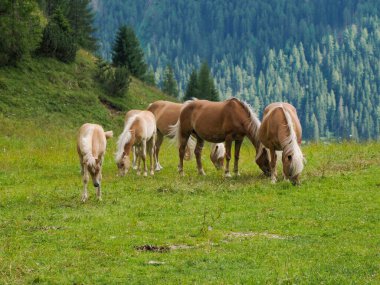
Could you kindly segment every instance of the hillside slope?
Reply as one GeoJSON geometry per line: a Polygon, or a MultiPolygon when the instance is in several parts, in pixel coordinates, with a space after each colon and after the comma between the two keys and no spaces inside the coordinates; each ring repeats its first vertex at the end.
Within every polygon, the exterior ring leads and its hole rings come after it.
{"type": "Polygon", "coordinates": [[[22,63],[17,67],[0,68],[0,121],[29,121],[44,128],[48,125],[55,126],[76,127],[85,122],[96,122],[108,127],[119,125],[125,111],[132,109],[145,109],[149,103],[159,99],[174,100],[156,89],[148,86],[135,79],[131,83],[129,91],[125,98],[113,100],[105,95],[100,85],[93,79],[96,67],[96,58],[84,51],[78,51],[77,60],[72,64],[64,64],[53,59],[45,58],[32,59],[22,63]],[[112,101],[112,104],[104,104],[105,100],[112,101]],[[116,110],[109,106],[118,106],[116,110]]]}

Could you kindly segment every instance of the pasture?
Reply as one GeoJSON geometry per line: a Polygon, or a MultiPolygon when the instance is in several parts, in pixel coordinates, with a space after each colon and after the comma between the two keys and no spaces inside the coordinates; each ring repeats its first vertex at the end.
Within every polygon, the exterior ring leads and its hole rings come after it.
{"type": "Polygon", "coordinates": [[[97,202],[93,186],[89,186],[89,199],[84,205],[81,201],[82,182],[75,144],[76,131],[49,126],[37,127],[31,123],[22,124],[2,117],[0,128],[0,284],[48,284],[248,284],[380,284],[380,143],[311,144],[302,147],[307,163],[301,178],[301,187],[295,187],[281,180],[282,166],[278,165],[280,182],[272,186],[269,178],[264,178],[254,161],[254,147],[246,139],[242,148],[240,164],[241,176],[227,179],[211,165],[209,158],[209,145],[204,146],[203,161],[207,177],[198,177],[194,159],[184,164],[185,177],[179,177],[177,171],[178,157],[177,150],[166,140],[161,151],[160,161],[164,169],[153,177],[137,177],[134,171],[122,178],[118,177],[114,157],[116,139],[121,130],[114,130],[116,136],[109,141],[103,169],[103,201],[97,202]]]}

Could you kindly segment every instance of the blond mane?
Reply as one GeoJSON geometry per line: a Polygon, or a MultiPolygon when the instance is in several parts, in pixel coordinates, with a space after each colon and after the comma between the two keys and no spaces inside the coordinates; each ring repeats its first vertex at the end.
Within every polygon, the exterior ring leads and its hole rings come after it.
{"type": "Polygon", "coordinates": [[[131,140],[132,134],[131,136],[131,131],[130,129],[133,123],[136,119],[138,115],[139,114],[136,114],[132,116],[126,121],[125,126],[123,131],[119,137],[117,143],[117,151],[115,155],[115,158],[116,162],[120,162],[123,157],[124,149],[125,145],[131,140]]]}
{"type": "Polygon", "coordinates": [[[253,138],[254,138],[256,147],[259,147],[259,144],[258,131],[260,127],[261,123],[257,116],[257,115],[252,109],[250,105],[244,101],[238,99],[238,98],[233,97],[226,100],[235,100],[240,103],[243,108],[245,109],[249,116],[249,119],[250,117],[248,128],[249,126],[249,130],[253,138]]]}
{"type": "Polygon", "coordinates": [[[293,122],[291,116],[287,110],[286,110],[282,104],[281,103],[281,107],[284,113],[289,131],[289,136],[284,139],[281,143],[283,147],[283,155],[287,155],[286,156],[290,155],[292,156],[292,160],[290,166],[292,170],[291,172],[293,177],[294,176],[300,173],[301,173],[304,167],[304,157],[300,148],[297,141],[297,137],[294,129],[293,122]]]}

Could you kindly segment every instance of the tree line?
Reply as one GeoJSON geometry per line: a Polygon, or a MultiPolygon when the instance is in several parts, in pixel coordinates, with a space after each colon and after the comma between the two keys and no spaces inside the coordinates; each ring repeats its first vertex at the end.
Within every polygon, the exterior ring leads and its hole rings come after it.
{"type": "Polygon", "coordinates": [[[268,102],[281,100],[291,102],[298,108],[306,139],[340,138],[355,139],[379,139],[380,77],[377,64],[380,60],[379,28],[380,2],[375,0],[319,1],[278,0],[238,1],[169,1],[99,0],[95,24],[99,29],[97,34],[101,43],[101,52],[104,57],[109,57],[113,31],[120,21],[126,21],[135,28],[144,48],[148,66],[154,73],[156,83],[162,87],[167,75],[167,64],[171,65],[178,84],[179,99],[184,99],[190,78],[194,78],[193,70],[199,70],[203,62],[208,61],[220,99],[236,96],[250,102],[259,113],[268,102]]]}

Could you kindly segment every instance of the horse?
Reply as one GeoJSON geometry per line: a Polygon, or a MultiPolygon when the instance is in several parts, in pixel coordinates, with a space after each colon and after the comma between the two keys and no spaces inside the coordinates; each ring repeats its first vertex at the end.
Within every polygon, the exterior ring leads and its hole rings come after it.
{"type": "MultiPolygon", "coordinates": [[[[260,147],[260,142],[258,138],[258,130],[260,126],[260,122],[256,115],[251,109],[248,104],[236,98],[231,98],[221,102],[213,102],[205,100],[192,100],[185,102],[180,114],[179,119],[175,125],[171,127],[171,133],[177,141],[179,149],[179,162],[178,171],[183,177],[183,160],[185,148],[188,139],[192,134],[197,141],[194,153],[196,157],[198,172],[201,175],[205,175],[202,165],[201,158],[202,149],[205,141],[217,143],[225,142],[226,156],[225,177],[231,177],[229,166],[231,158],[231,147],[234,140],[235,142],[235,150],[234,171],[236,175],[239,175],[238,164],[240,149],[242,142],[246,135],[255,148],[257,153],[260,147]]],[[[262,150],[256,158],[256,162],[266,175],[269,171],[269,158],[266,151],[262,150]]]]}
{"type": "MultiPolygon", "coordinates": [[[[137,165],[138,165],[137,174],[140,175],[140,160],[142,159],[144,166],[144,176],[147,176],[146,154],[147,150],[150,157],[150,174],[154,176],[153,159],[156,136],[156,123],[154,115],[149,111],[140,111],[131,115],[125,123],[124,129],[119,138],[117,144],[117,151],[115,157],[116,163],[119,170],[119,175],[123,176],[128,172],[131,165],[129,155],[133,146],[136,146],[136,154],[138,158],[137,165]]],[[[132,111],[138,111],[137,109],[132,111]]]]}
{"type": "Polygon", "coordinates": [[[91,124],[87,123],[83,124],[79,130],[77,138],[77,150],[79,157],[81,169],[81,175],[83,176],[84,190],[83,188],[82,201],[84,202],[88,199],[88,195],[87,186],[89,179],[89,175],[90,173],[93,183],[94,187],[97,189],[96,192],[98,200],[102,200],[101,193],[102,165],[106,148],[107,140],[113,136],[113,132],[111,131],[104,132],[102,126],[95,124],[91,124]]]}
{"type": "MultiPolygon", "coordinates": [[[[165,136],[172,138],[170,134],[170,126],[175,124],[179,117],[183,104],[160,100],[152,103],[148,106],[147,110],[152,112],[155,115],[157,128],[157,136],[155,149],[156,169],[154,170],[158,171],[163,168],[159,161],[159,154],[161,145],[165,136]]],[[[186,149],[185,154],[185,160],[189,160],[191,158],[191,154],[194,149],[195,145],[192,139],[189,139],[186,149]]]]}
{"type": "Polygon", "coordinates": [[[210,158],[212,162],[216,168],[218,170],[222,169],[224,165],[225,149],[224,143],[211,143],[211,149],[210,158]]]}
{"type": "Polygon", "coordinates": [[[299,185],[299,178],[304,166],[304,158],[300,146],[302,138],[302,128],[295,107],[288,103],[276,102],[267,106],[264,111],[262,123],[259,132],[259,138],[265,148],[269,149],[270,157],[271,179],[272,183],[277,182],[277,172],[276,168],[277,156],[276,151],[282,151],[283,174],[285,179],[289,179],[293,185],[299,185]]]}

